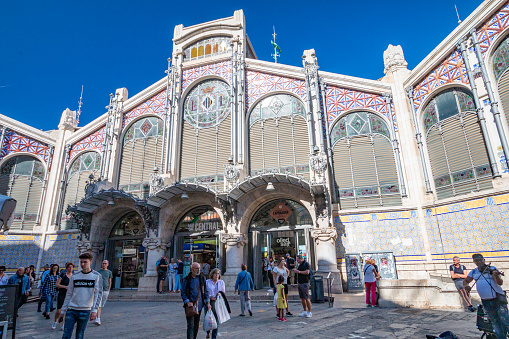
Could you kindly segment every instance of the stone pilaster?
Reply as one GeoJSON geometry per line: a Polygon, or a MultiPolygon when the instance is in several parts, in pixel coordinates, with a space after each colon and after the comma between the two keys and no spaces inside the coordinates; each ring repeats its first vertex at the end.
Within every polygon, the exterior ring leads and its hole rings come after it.
{"type": "Polygon", "coordinates": [[[138,291],[143,292],[153,292],[156,290],[157,276],[156,267],[156,263],[165,253],[169,246],[169,242],[165,239],[158,237],[149,237],[145,238],[142,244],[146,249],[146,274],[139,279],[138,287],[138,291]]]}
{"type": "Polygon", "coordinates": [[[248,238],[246,234],[226,233],[221,235],[221,242],[225,244],[226,250],[226,270],[223,277],[227,291],[233,291],[237,275],[241,270],[241,266],[244,262],[244,248],[248,243],[248,238]]]}
{"type": "MultiPolygon", "coordinates": [[[[337,269],[336,248],[337,230],[333,227],[324,227],[315,229],[310,233],[315,242],[315,253],[318,265],[316,274],[325,278],[329,277],[334,279],[331,287],[333,293],[343,293],[340,271],[337,269]]],[[[324,289],[326,294],[327,288],[326,281],[324,278],[324,289]]]]}

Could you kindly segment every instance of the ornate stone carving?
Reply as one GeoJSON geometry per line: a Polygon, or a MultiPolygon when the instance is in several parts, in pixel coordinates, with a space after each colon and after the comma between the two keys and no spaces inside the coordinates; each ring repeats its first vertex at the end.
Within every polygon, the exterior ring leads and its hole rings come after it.
{"type": "Polygon", "coordinates": [[[315,155],[310,156],[310,166],[313,171],[317,173],[322,174],[324,173],[327,167],[327,159],[324,154],[320,153],[315,155]]]}
{"type": "Polygon", "coordinates": [[[322,228],[316,229],[311,232],[311,236],[315,239],[316,242],[323,241],[325,242],[330,241],[335,241],[337,238],[337,232],[335,228],[331,227],[326,227],[322,228]]]}
{"type": "Polygon", "coordinates": [[[150,188],[150,195],[153,195],[164,187],[164,180],[161,175],[158,168],[156,167],[153,172],[150,176],[149,182],[150,188]]]}
{"type": "Polygon", "coordinates": [[[93,253],[91,254],[96,255],[101,251],[103,251],[105,247],[103,243],[92,242],[86,241],[78,241],[76,246],[80,254],[87,253],[93,253]]]}
{"type": "Polygon", "coordinates": [[[136,201],[135,206],[136,210],[139,212],[144,220],[145,227],[148,235],[151,229],[156,236],[158,234],[159,214],[159,208],[148,204],[144,201],[136,201]]]}
{"type": "Polygon", "coordinates": [[[170,246],[170,242],[158,237],[150,237],[144,239],[142,245],[146,248],[150,250],[154,250],[159,248],[163,250],[163,251],[167,250],[170,246]]]}
{"type": "Polygon", "coordinates": [[[244,246],[248,244],[248,240],[247,235],[243,234],[242,234],[223,233],[221,237],[221,242],[227,246],[234,247],[234,246],[239,247],[244,246]]]}
{"type": "MultiPolygon", "coordinates": [[[[224,216],[225,224],[228,225],[237,224],[236,212],[237,208],[237,201],[228,199],[230,200],[217,199],[224,216]]],[[[236,226],[237,232],[238,230],[236,226]]]]}
{"type": "Polygon", "coordinates": [[[58,128],[62,130],[67,130],[74,131],[77,127],[77,120],[76,111],[72,111],[68,108],[66,108],[63,112],[61,118],[58,128]]]}
{"type": "Polygon", "coordinates": [[[66,214],[71,216],[71,218],[75,221],[80,232],[81,240],[83,237],[88,240],[90,237],[92,214],[87,212],[80,211],[74,206],[67,205],[66,214]]]}
{"type": "Polygon", "coordinates": [[[408,64],[405,59],[401,45],[394,46],[390,43],[387,49],[383,54],[385,70],[384,68],[384,75],[394,70],[395,68],[402,67],[406,68],[408,64]]]}
{"type": "Polygon", "coordinates": [[[224,175],[228,183],[233,183],[237,181],[239,177],[240,174],[239,171],[236,166],[232,163],[229,164],[225,166],[224,175]]]}

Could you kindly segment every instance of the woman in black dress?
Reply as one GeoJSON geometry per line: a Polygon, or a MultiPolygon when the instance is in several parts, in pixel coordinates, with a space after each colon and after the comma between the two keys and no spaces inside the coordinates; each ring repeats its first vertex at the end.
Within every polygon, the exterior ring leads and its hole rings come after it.
{"type": "MultiPolygon", "coordinates": [[[[56,285],[58,289],[57,304],[57,309],[55,313],[55,319],[51,329],[56,329],[57,323],[61,313],[61,309],[65,300],[66,295],[70,279],[73,275],[74,265],[73,263],[65,263],[66,270],[61,273],[57,280],[56,285]]],[[[62,322],[62,330],[64,325],[62,322]]]]}

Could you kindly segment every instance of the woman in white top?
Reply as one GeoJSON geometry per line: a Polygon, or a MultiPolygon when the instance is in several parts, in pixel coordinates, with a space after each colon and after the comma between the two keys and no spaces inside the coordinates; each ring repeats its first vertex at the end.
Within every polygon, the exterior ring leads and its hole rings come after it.
{"type": "MultiPolygon", "coordinates": [[[[224,281],[219,278],[221,274],[219,269],[215,268],[210,273],[210,278],[206,282],[206,286],[208,293],[210,297],[210,302],[211,308],[216,319],[217,326],[219,324],[215,308],[215,302],[220,292],[225,293],[225,285],[224,281]]],[[[218,327],[212,331],[212,339],[214,339],[217,337],[218,327]]],[[[207,338],[210,338],[210,330],[207,333],[207,338]]]]}
{"type": "Polygon", "coordinates": [[[374,266],[374,259],[368,259],[364,268],[364,280],[366,288],[366,301],[367,307],[376,307],[376,278],[378,274],[374,266]]]}
{"type": "MultiPolygon", "coordinates": [[[[289,275],[289,272],[285,265],[286,262],[284,258],[280,258],[278,262],[277,261],[277,266],[274,267],[272,272],[274,284],[276,284],[273,286],[276,286],[280,276],[283,276],[284,280],[283,284],[286,297],[287,295],[288,297],[288,288],[287,279],[289,275]]],[[[287,301],[286,315],[289,316],[293,316],[293,315],[289,310],[289,304],[287,301]]],[[[275,287],[274,289],[274,294],[275,292],[275,287]]],[[[277,311],[277,306],[276,309],[277,311]]]]}

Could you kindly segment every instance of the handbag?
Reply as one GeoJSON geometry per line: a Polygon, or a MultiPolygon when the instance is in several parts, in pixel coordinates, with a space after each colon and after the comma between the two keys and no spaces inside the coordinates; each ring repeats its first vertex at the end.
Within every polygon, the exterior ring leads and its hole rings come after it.
{"type": "Polygon", "coordinates": [[[199,314],[198,309],[198,307],[196,303],[192,303],[194,304],[191,306],[185,305],[185,311],[186,317],[192,317],[199,314]]]}
{"type": "Polygon", "coordinates": [[[497,296],[495,297],[499,300],[498,301],[505,305],[509,304],[508,303],[506,292],[504,290],[504,294],[496,293],[497,296]]]}

